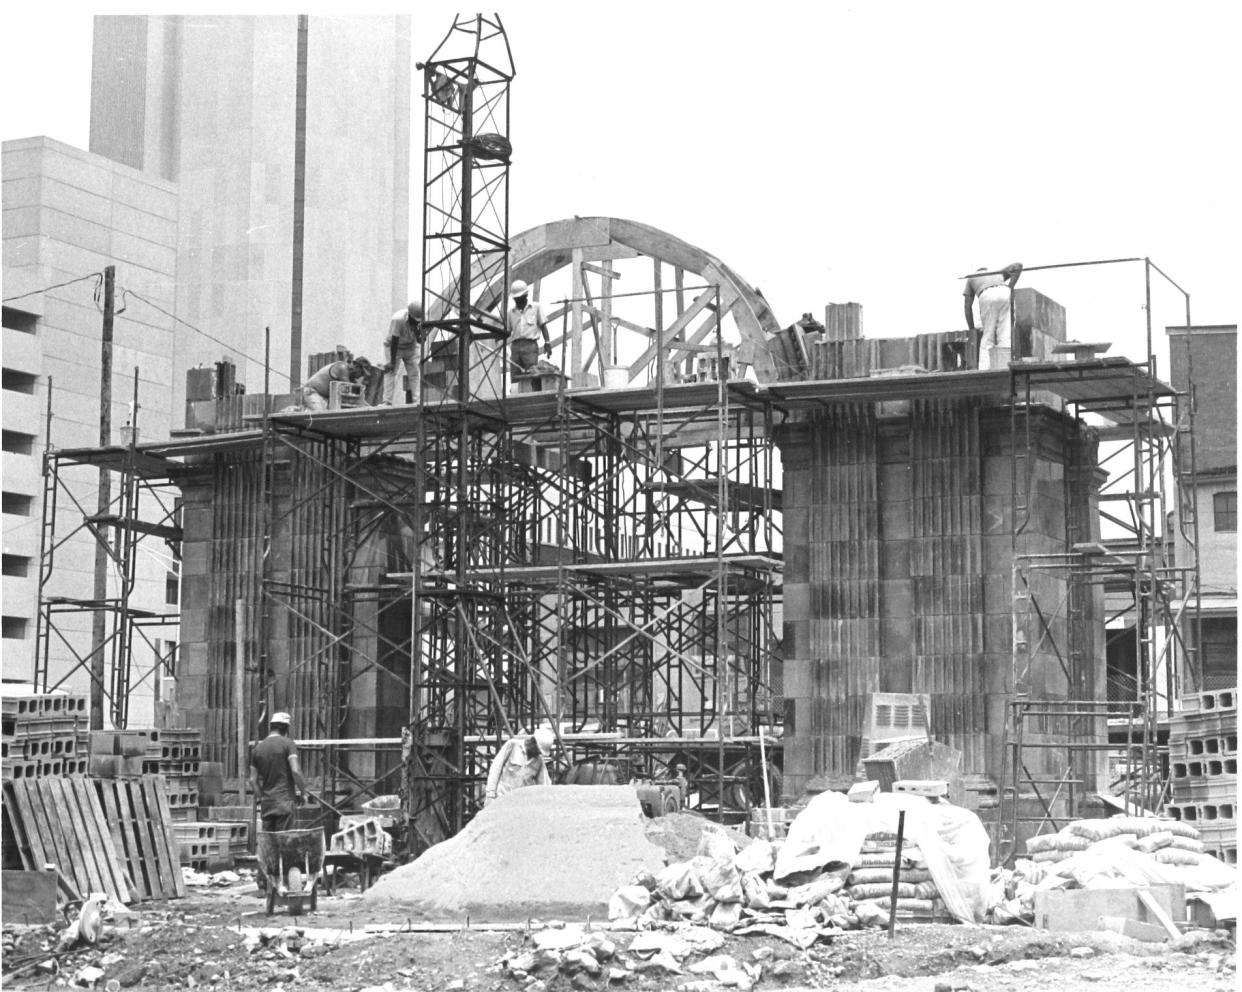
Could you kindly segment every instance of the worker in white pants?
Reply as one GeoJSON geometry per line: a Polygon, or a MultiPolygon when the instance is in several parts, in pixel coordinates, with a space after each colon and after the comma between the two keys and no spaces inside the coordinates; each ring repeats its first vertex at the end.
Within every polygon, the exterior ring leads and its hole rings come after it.
{"type": "MultiPolygon", "coordinates": [[[[978,349],[980,369],[1007,368],[1011,358],[1012,342],[1012,291],[1022,271],[1021,263],[1011,263],[998,274],[974,275],[967,280],[964,292],[964,307],[968,329],[976,331],[972,303],[978,298],[980,323],[982,328],[978,349]]],[[[981,268],[980,273],[988,272],[987,268],[981,268]]]]}
{"type": "Polygon", "coordinates": [[[403,368],[408,380],[412,403],[418,405],[421,401],[420,349],[424,333],[423,322],[424,311],[420,302],[410,302],[407,307],[393,315],[385,342],[386,363],[382,405],[391,406],[394,400],[397,385],[403,368]]]}
{"type": "Polygon", "coordinates": [[[547,727],[539,727],[532,736],[519,735],[505,742],[492,762],[486,785],[485,803],[516,789],[532,785],[551,785],[547,763],[556,740],[553,731],[547,727]]]}

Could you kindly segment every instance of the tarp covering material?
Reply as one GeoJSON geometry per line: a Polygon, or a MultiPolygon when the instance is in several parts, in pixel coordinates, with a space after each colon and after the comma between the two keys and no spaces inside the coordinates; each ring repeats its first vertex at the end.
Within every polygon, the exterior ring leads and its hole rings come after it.
{"type": "Polygon", "coordinates": [[[962,922],[980,922],[986,912],[990,862],[988,836],[976,813],[955,806],[933,803],[918,795],[885,793],[877,794],[872,802],[852,803],[842,793],[826,792],[812,799],[794,820],[776,860],[775,877],[778,881],[799,872],[828,867],[851,867],[858,863],[866,836],[881,833],[897,834],[899,811],[906,811],[903,846],[918,849],[948,911],[962,922]]]}

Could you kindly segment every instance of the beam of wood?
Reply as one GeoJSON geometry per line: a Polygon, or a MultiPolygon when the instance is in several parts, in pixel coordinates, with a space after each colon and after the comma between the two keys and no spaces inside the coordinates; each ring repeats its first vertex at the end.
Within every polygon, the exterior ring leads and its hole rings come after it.
{"type": "Polygon", "coordinates": [[[1136,892],[1140,901],[1148,911],[1165,930],[1174,941],[1178,939],[1183,935],[1169,915],[1151,894],[1149,890],[1137,888],[1136,892]]]}
{"type": "Polygon", "coordinates": [[[663,334],[646,349],[636,362],[630,365],[630,374],[632,378],[654,359],[658,350],[665,347],[667,343],[673,341],[708,304],[714,300],[715,290],[710,288],[700,293],[692,303],[689,309],[682,312],[663,334]]]}
{"type": "Polygon", "coordinates": [[[582,360],[582,343],[583,321],[582,301],[584,294],[582,266],[582,248],[574,248],[572,252],[571,276],[572,284],[570,359],[570,375],[572,384],[577,387],[586,386],[586,375],[582,360]]]}
{"type": "Polygon", "coordinates": [[[604,266],[598,266],[590,262],[585,261],[581,264],[584,270],[592,272],[609,279],[621,279],[621,274],[612,271],[611,260],[607,260],[604,266]]]}
{"type": "Polygon", "coordinates": [[[602,354],[601,371],[601,384],[603,380],[603,371],[617,363],[617,352],[615,338],[615,330],[612,320],[612,286],[613,282],[612,261],[606,261],[603,266],[605,279],[601,282],[602,325],[602,333],[600,346],[602,354]]]}
{"type": "MultiPolygon", "coordinates": [[[[614,315],[611,319],[614,325],[622,327],[635,332],[640,333],[649,338],[654,337],[655,332],[653,328],[645,327],[623,318],[614,315]]],[[[598,318],[603,319],[604,315],[602,310],[586,304],[584,308],[587,312],[598,318]]]]}
{"type": "Polygon", "coordinates": [[[685,312],[684,287],[684,271],[679,265],[675,269],[675,294],[677,311],[679,319],[685,312]]]}

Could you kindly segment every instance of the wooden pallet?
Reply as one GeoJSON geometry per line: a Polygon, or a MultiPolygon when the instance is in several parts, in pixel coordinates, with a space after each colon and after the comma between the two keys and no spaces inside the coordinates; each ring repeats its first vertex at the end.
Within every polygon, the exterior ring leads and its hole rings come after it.
{"type": "Polygon", "coordinates": [[[50,778],[46,779],[25,779],[4,783],[4,811],[24,867],[29,870],[42,870],[46,864],[54,864],[81,899],[93,892],[101,892],[125,904],[132,901],[131,889],[113,840],[105,814],[90,780],[83,778],[50,778]]]}
{"type": "Polygon", "coordinates": [[[114,845],[136,888],[136,897],[140,900],[185,897],[186,889],[180,866],[178,845],[173,829],[163,776],[146,775],[136,779],[93,779],[107,817],[114,845]]]}

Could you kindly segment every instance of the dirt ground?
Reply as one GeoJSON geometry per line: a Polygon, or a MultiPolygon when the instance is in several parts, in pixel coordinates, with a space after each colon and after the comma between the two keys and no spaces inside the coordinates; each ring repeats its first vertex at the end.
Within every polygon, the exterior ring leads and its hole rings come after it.
{"type": "MultiPolygon", "coordinates": [[[[457,929],[443,933],[398,932],[408,921],[365,913],[356,890],[318,899],[318,912],[294,917],[280,911],[269,919],[254,883],[244,882],[226,888],[192,889],[186,899],[140,906],[132,917],[109,922],[98,945],[54,953],[58,928],[5,926],[3,952],[4,989],[47,989],[72,987],[73,978],[91,965],[103,971],[94,988],[260,990],[276,992],[299,990],[474,992],[556,992],[593,989],[639,992],[684,988],[691,992],[723,988],[707,976],[654,970],[635,972],[610,984],[606,968],[599,977],[542,969],[525,977],[513,977],[502,962],[531,946],[524,926],[502,931],[457,929]],[[367,927],[387,928],[368,935],[367,927]]],[[[1032,991],[1051,988],[1130,992],[1140,985],[1144,992],[1224,992],[1235,988],[1235,946],[1228,934],[1199,931],[1172,945],[1147,945],[1106,933],[1057,935],[1021,927],[923,925],[901,925],[892,943],[882,931],[852,932],[803,952],[771,936],[730,937],[720,952],[763,967],[755,989],[856,989],[871,992],[944,992],[958,989],[1032,991]]],[[[632,935],[620,932],[612,937],[624,949],[632,935]]]]}

